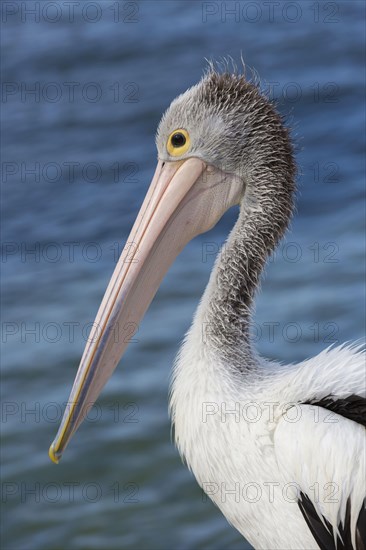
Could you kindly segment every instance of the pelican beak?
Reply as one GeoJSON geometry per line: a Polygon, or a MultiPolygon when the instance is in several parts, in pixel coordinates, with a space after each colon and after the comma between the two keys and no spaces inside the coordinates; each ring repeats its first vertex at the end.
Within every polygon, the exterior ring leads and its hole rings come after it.
{"type": "Polygon", "coordinates": [[[170,162],[159,161],[152,181],[125,247],[117,264],[104,296],[83,354],[58,433],[49,450],[50,459],[57,464],[70,440],[92,406],[117,365],[128,344],[128,336],[137,328],[169,267],[189,240],[213,226],[228,207],[238,201],[230,184],[225,186],[226,174],[206,165],[203,161],[195,158],[182,161],[170,162]]]}

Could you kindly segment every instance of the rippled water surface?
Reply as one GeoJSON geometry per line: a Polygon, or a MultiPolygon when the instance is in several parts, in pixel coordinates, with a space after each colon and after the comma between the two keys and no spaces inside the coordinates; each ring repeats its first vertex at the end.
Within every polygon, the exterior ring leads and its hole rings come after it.
{"type": "Polygon", "coordinates": [[[2,44],[3,118],[2,194],[3,254],[2,472],[3,482],[2,548],[15,550],[158,549],[229,549],[250,548],[210,502],[206,501],[190,472],[183,466],[171,439],[167,402],[170,367],[207,281],[217,248],[222,244],[238,213],[233,208],[210,233],[192,241],[172,266],[125,357],[58,467],[50,463],[46,452],[55,432],[92,322],[107,283],[153,173],[156,160],[154,133],[161,115],[172,99],[199,79],[207,59],[230,55],[259,71],[263,88],[273,95],[293,128],[299,166],[297,212],[291,230],[268,266],[257,304],[255,323],[258,349],[266,356],[291,363],[313,355],[331,343],[359,338],[364,333],[363,239],[363,78],[364,5],[362,1],[273,3],[241,2],[146,1],[108,2],[72,2],[73,12],[67,3],[25,2],[39,11],[32,15],[21,2],[3,2],[2,44]],[[226,12],[233,3],[236,14],[226,12]]]}

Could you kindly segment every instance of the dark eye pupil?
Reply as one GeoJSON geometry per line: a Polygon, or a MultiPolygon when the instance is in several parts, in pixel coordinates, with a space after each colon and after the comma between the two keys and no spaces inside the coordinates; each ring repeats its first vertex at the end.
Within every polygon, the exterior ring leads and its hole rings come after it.
{"type": "Polygon", "coordinates": [[[182,147],[186,142],[186,138],[183,133],[177,132],[171,137],[171,142],[174,148],[182,147]]]}

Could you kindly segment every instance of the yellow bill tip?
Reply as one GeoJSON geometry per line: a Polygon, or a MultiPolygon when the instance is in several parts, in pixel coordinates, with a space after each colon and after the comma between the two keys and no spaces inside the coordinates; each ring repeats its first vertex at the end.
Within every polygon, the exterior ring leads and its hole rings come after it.
{"type": "Polygon", "coordinates": [[[52,443],[49,449],[49,457],[50,459],[53,463],[58,464],[61,457],[61,454],[56,452],[55,448],[55,444],[53,443],[52,443]]]}

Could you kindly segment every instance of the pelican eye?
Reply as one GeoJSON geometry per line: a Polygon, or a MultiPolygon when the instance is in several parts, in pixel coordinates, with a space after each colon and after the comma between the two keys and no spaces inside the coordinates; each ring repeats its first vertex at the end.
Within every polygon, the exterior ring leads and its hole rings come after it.
{"type": "Polygon", "coordinates": [[[171,138],[171,142],[174,148],[178,148],[184,146],[186,142],[186,138],[185,135],[179,132],[174,134],[173,135],[171,138]]]}
{"type": "Polygon", "coordinates": [[[190,139],[189,135],[187,131],[183,129],[177,129],[171,133],[168,139],[167,146],[168,153],[172,156],[179,156],[185,153],[189,149],[190,145],[190,139]]]}

